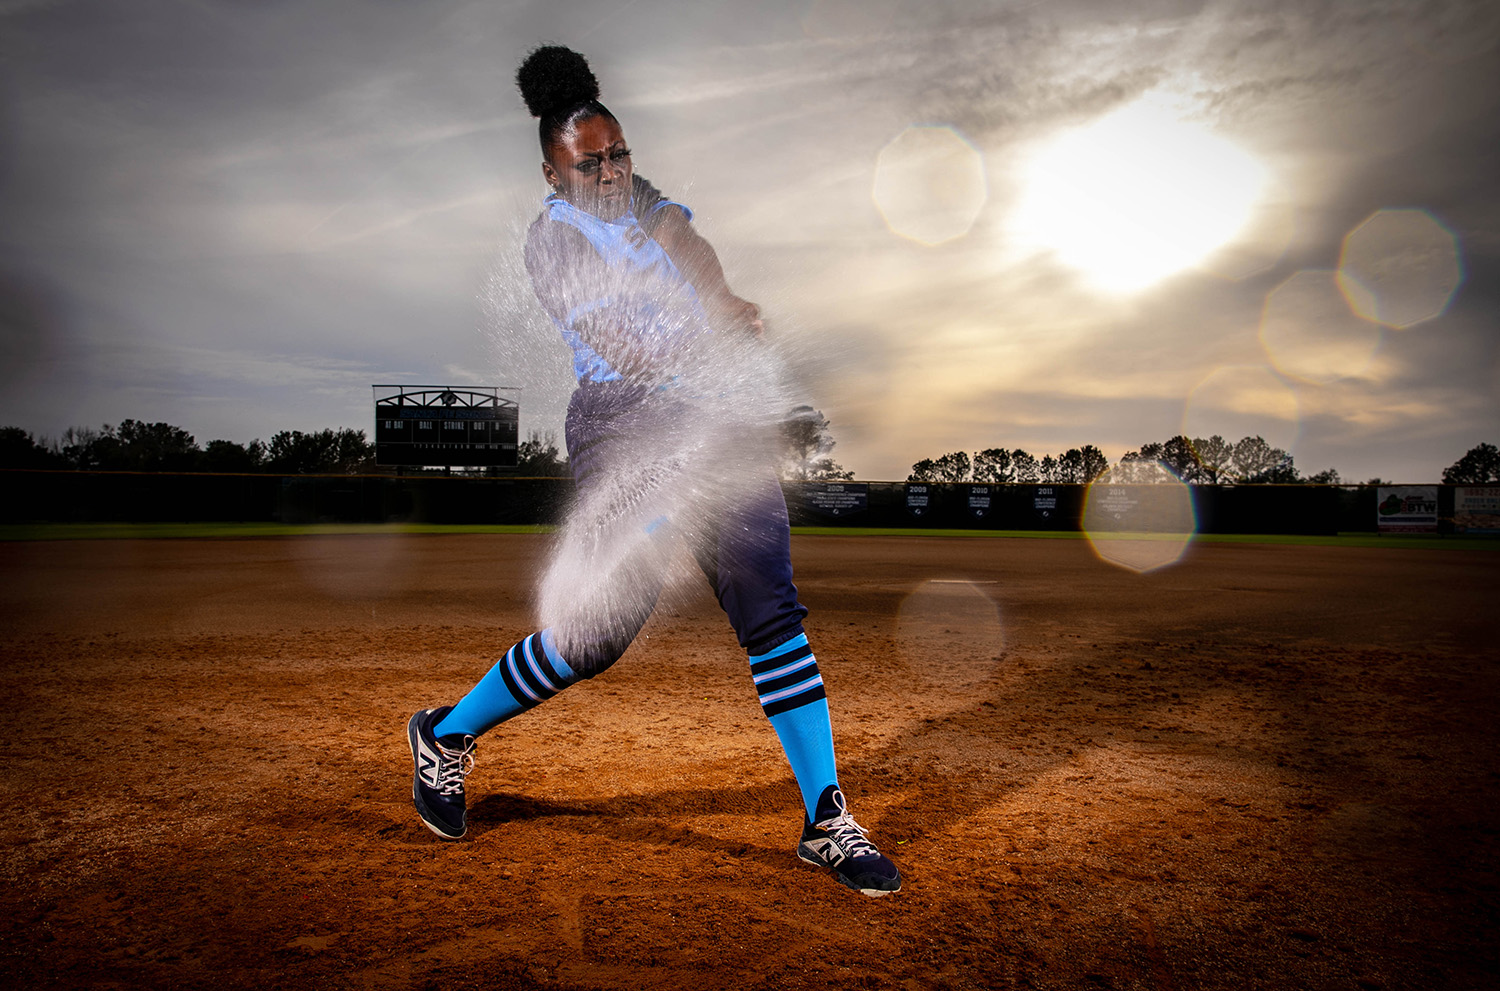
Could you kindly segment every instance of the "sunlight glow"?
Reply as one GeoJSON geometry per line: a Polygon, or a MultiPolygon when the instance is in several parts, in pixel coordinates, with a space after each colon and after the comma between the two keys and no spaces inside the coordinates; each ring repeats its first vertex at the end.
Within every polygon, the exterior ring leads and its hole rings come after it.
{"type": "Polygon", "coordinates": [[[1024,172],[1021,199],[1012,220],[1014,237],[1032,247],[1051,252],[1099,288],[1117,292],[1135,291],[1194,265],[1228,242],[1247,225],[1267,183],[1265,170],[1252,156],[1185,116],[1165,98],[1149,96],[1085,126],[1060,135],[1029,162],[1024,172]]]}

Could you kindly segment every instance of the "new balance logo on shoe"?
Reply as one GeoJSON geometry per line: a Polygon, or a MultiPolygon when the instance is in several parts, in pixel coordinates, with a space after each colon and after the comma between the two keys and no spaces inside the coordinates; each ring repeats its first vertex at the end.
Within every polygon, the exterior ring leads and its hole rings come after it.
{"type": "Polygon", "coordinates": [[[475,745],[473,737],[463,737],[458,748],[445,746],[434,734],[433,729],[447,713],[450,706],[421,711],[410,718],[408,725],[408,740],[414,764],[413,787],[413,803],[424,824],[434,833],[446,839],[459,839],[466,833],[466,812],[464,792],[464,779],[473,768],[475,745]]]}
{"type": "Polygon", "coordinates": [[[901,876],[894,863],[884,856],[867,837],[867,831],[848,813],[842,792],[830,785],[818,802],[819,819],[817,823],[805,822],[802,837],[797,850],[799,859],[811,865],[830,868],[839,883],[872,897],[878,897],[899,891],[901,887],[901,876]]]}

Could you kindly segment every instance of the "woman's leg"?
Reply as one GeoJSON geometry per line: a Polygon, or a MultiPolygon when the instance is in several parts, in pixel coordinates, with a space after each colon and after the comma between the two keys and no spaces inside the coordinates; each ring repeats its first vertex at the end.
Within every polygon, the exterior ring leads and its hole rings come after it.
{"type": "Polygon", "coordinates": [[[463,782],[472,765],[475,739],[496,726],[542,703],[578,681],[601,674],[621,657],[651,614],[664,580],[664,549],[638,500],[620,501],[620,487],[628,458],[610,455],[631,436],[630,403],[619,392],[580,388],[570,404],[567,425],[568,447],[576,484],[576,503],[542,584],[543,629],[515,643],[457,704],[421,711],[409,720],[408,735],[414,763],[413,802],[427,826],[440,835],[458,839],[466,828],[463,782]]]}
{"type": "Polygon", "coordinates": [[[901,890],[900,870],[869,841],[864,830],[849,813],[838,780],[826,691],[802,623],[807,610],[799,604],[792,578],[787,512],[779,484],[768,478],[749,498],[720,514],[717,524],[703,529],[705,538],[698,547],[699,564],[709,578],[747,653],[760,702],[779,738],[798,783],[806,813],[797,853],[804,862],[830,868],[840,883],[873,897],[901,890]]]}

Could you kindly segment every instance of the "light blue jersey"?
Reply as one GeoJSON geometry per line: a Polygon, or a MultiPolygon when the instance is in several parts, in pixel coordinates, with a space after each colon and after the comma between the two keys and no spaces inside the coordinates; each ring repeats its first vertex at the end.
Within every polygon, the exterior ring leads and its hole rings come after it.
{"type": "Polygon", "coordinates": [[[670,377],[672,352],[685,340],[710,332],[707,317],[694,289],[637,218],[637,209],[646,214],[648,223],[667,205],[678,206],[691,218],[686,207],[661,198],[647,182],[639,184],[632,210],[614,222],[600,219],[555,194],[546,197],[544,211],[528,232],[526,263],[538,296],[573,353],[574,372],[580,382],[608,382],[624,376],[586,341],[589,324],[604,321],[611,332],[622,333],[660,358],[663,377],[670,377]]]}

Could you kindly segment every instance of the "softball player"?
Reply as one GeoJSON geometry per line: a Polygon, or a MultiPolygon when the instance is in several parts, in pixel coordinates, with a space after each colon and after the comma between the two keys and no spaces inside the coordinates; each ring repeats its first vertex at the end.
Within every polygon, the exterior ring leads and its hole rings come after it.
{"type": "MultiPolygon", "coordinates": [[[[539,119],[544,175],[551,189],[526,241],[526,264],[536,295],[571,349],[578,383],[566,416],[566,442],[581,514],[589,514],[588,533],[650,533],[663,523],[689,535],[697,562],[711,583],[747,657],[760,702],[783,746],[804,800],[806,814],[797,854],[803,861],[830,868],[841,884],[875,897],[900,890],[900,874],[849,813],[839,786],[825,689],[802,623],[806,613],[793,586],[787,512],[778,482],[765,468],[728,511],[720,505],[688,507],[689,521],[657,516],[650,484],[636,485],[631,472],[641,470],[643,441],[691,428],[701,397],[676,388],[675,362],[714,335],[760,335],[759,309],[730,292],[714,251],[691,227],[692,212],[635,175],[619,121],[598,101],[599,86],[582,55],[551,45],[534,51],[521,66],[516,79],[530,111],[539,119]],[[620,508],[620,491],[632,494],[620,508]]],[[[599,675],[619,659],[651,613],[664,580],[661,568],[632,569],[608,615],[565,616],[519,641],[457,704],[422,710],[409,719],[408,740],[414,762],[413,801],[423,822],[437,835],[457,840],[466,830],[464,779],[473,767],[476,737],[581,681],[599,675]]]]}

